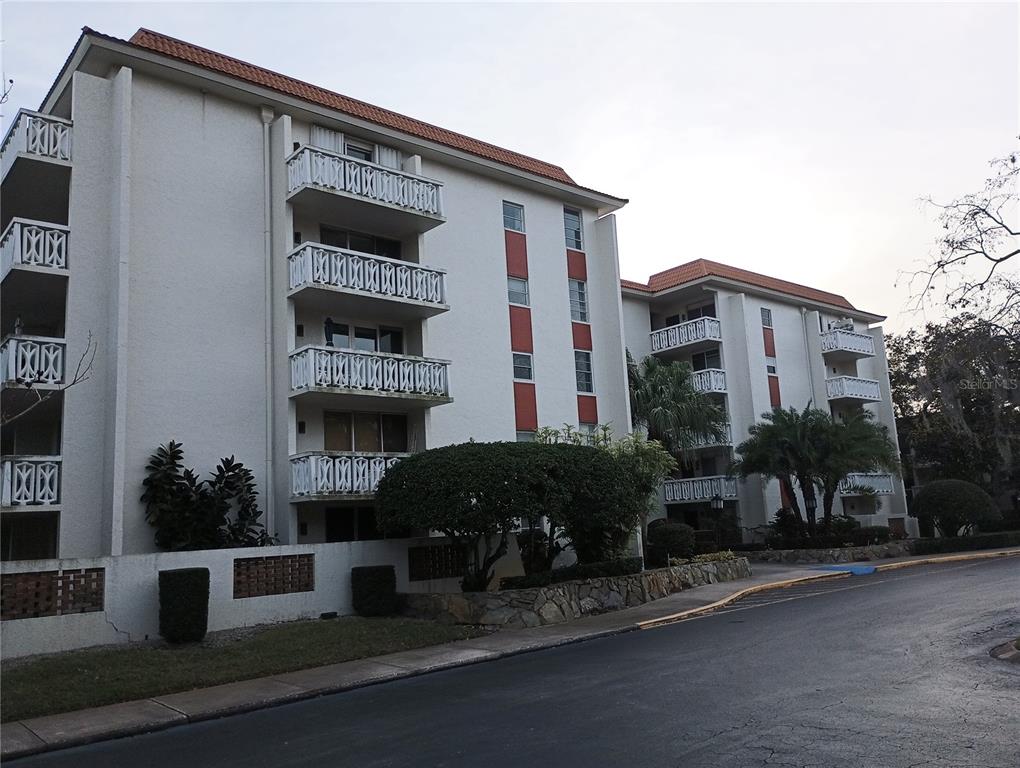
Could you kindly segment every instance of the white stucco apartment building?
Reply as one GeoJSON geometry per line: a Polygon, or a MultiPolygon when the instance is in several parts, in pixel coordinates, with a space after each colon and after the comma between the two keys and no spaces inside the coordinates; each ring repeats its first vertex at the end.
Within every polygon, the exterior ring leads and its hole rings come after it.
{"type": "Polygon", "coordinates": [[[171,438],[184,444],[185,464],[205,476],[222,457],[233,456],[255,472],[268,530],[287,544],[376,539],[371,493],[386,468],[409,452],[457,442],[526,439],[541,425],[612,423],[625,432],[629,423],[614,212],[627,201],[578,186],[562,168],[382,109],[144,29],[126,42],[85,29],[37,112],[19,112],[2,146],[2,395],[4,412],[13,413],[31,402],[36,392],[66,386],[92,340],[95,355],[89,377],[41,403],[2,431],[3,559],[92,557],[147,552],[156,548],[139,499],[148,456],[171,438]]]}
{"type": "MultiPolygon", "coordinates": [[[[683,477],[666,482],[663,495],[664,514],[703,529],[721,514],[744,530],[738,536],[767,523],[784,504],[778,482],[754,477],[744,482],[725,476],[736,445],[747,437],[749,427],[775,406],[800,410],[809,405],[830,411],[837,418],[855,409],[866,408],[896,437],[885,347],[880,315],[858,310],[843,296],[702,259],[652,275],[647,283],[622,280],[623,308],[627,347],[637,361],[648,355],[691,363],[696,387],[716,398],[730,416],[727,440],[701,445],[694,465],[681,468],[683,477]]],[[[916,534],[916,521],[907,517],[903,483],[895,475],[870,473],[848,476],[833,512],[851,514],[864,525],[889,525],[896,531],[916,534]]]]}
{"type": "MultiPolygon", "coordinates": [[[[698,525],[716,500],[750,528],[764,523],[781,504],[777,485],[723,478],[733,448],[757,416],[775,404],[869,409],[894,430],[880,317],[856,309],[841,297],[700,260],[621,288],[614,213],[627,201],[582,187],[561,168],[144,29],[125,41],[85,29],[37,112],[20,111],[2,143],[0,394],[5,415],[21,411],[42,393],[57,392],[5,427],[0,436],[2,559],[79,558],[142,553],[156,549],[140,498],[147,460],[160,443],[183,442],[186,464],[205,477],[222,457],[233,456],[255,472],[268,531],[285,544],[377,540],[372,493],[386,467],[411,452],[456,442],[529,439],[540,426],[611,424],[618,435],[630,430],[625,350],[692,362],[700,385],[726,403],[733,439],[701,449],[699,463],[664,488],[664,510],[698,525]],[[92,360],[86,378],[65,388],[92,360]]],[[[906,523],[903,491],[898,479],[885,475],[855,479],[876,489],[880,502],[846,493],[839,505],[867,522],[906,523]]]]}

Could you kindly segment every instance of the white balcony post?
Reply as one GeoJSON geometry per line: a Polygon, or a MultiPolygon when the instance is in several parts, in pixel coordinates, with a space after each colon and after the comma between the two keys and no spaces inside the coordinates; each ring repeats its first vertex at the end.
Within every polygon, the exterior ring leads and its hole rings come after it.
{"type": "Polygon", "coordinates": [[[686,346],[700,341],[713,340],[721,340],[721,323],[717,318],[702,317],[651,332],[651,349],[653,353],[686,346]]]}

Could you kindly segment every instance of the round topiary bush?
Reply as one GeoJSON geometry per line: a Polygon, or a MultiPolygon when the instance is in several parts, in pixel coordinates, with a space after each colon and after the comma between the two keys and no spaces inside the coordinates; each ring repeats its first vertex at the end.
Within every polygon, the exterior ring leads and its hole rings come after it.
{"type": "Polygon", "coordinates": [[[999,519],[1001,516],[991,497],[977,485],[963,480],[950,479],[934,481],[926,484],[915,494],[910,514],[920,519],[931,521],[944,537],[958,536],[961,530],[983,522],[999,519]]]}
{"type": "Polygon", "coordinates": [[[651,522],[648,527],[649,555],[651,560],[655,563],[673,558],[690,558],[694,554],[696,542],[695,530],[690,526],[686,524],[666,519],[661,519],[651,522]]]}

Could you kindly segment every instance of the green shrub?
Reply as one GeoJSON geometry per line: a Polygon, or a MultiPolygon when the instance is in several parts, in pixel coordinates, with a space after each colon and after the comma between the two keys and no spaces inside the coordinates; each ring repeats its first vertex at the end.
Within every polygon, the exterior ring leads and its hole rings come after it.
{"type": "Polygon", "coordinates": [[[207,631],[208,623],[209,589],[210,578],[208,568],[187,568],[160,571],[158,575],[159,601],[159,634],[170,643],[196,642],[203,639],[207,631]]]}
{"type": "Polygon", "coordinates": [[[351,584],[353,609],[361,616],[384,616],[396,614],[398,607],[395,568],[391,565],[357,566],[351,569],[351,584]]]}
{"type": "Polygon", "coordinates": [[[769,536],[775,536],[781,538],[791,539],[800,537],[806,535],[807,530],[804,522],[798,518],[791,508],[782,508],[777,510],[772,521],[768,523],[769,536]]]}
{"type": "Polygon", "coordinates": [[[1020,530],[996,533],[982,534],[970,536],[923,539],[916,539],[913,544],[913,553],[919,555],[925,555],[949,552],[981,550],[1020,546],[1020,530]]]}
{"type": "Polygon", "coordinates": [[[861,528],[860,522],[849,515],[840,515],[832,517],[824,531],[832,536],[847,537],[847,541],[857,531],[861,528]]]}
{"type": "Polygon", "coordinates": [[[910,514],[915,517],[932,522],[944,537],[955,537],[962,531],[968,532],[974,525],[999,520],[1001,516],[992,499],[985,491],[975,484],[961,480],[939,480],[925,484],[915,493],[910,514]]]}
{"type": "Polygon", "coordinates": [[[858,528],[851,533],[851,540],[857,546],[887,543],[891,537],[891,529],[887,526],[876,525],[874,526],[862,526],[858,528]]]}
{"type": "Polygon", "coordinates": [[[692,527],[686,524],[666,519],[660,519],[649,524],[648,537],[650,545],[656,548],[661,548],[668,552],[668,557],[689,558],[694,554],[696,541],[696,532],[692,527]]]}
{"type": "Polygon", "coordinates": [[[642,571],[641,557],[630,557],[595,563],[580,563],[544,572],[515,577],[506,577],[501,580],[500,589],[521,589],[547,586],[551,584],[574,580],[613,577],[635,574],[642,571]]]}

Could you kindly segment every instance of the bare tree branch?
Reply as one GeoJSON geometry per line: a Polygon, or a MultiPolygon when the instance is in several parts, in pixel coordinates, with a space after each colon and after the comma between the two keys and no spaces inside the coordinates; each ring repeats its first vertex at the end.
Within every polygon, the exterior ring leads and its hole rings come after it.
{"type": "Polygon", "coordinates": [[[94,341],[92,332],[88,331],[86,347],[76,365],[72,378],[65,384],[56,389],[42,390],[32,388],[32,382],[27,382],[26,387],[35,398],[29,403],[9,412],[0,413],[0,426],[5,427],[29,413],[58,394],[90,378],[92,372],[98,344],[94,341]]]}

